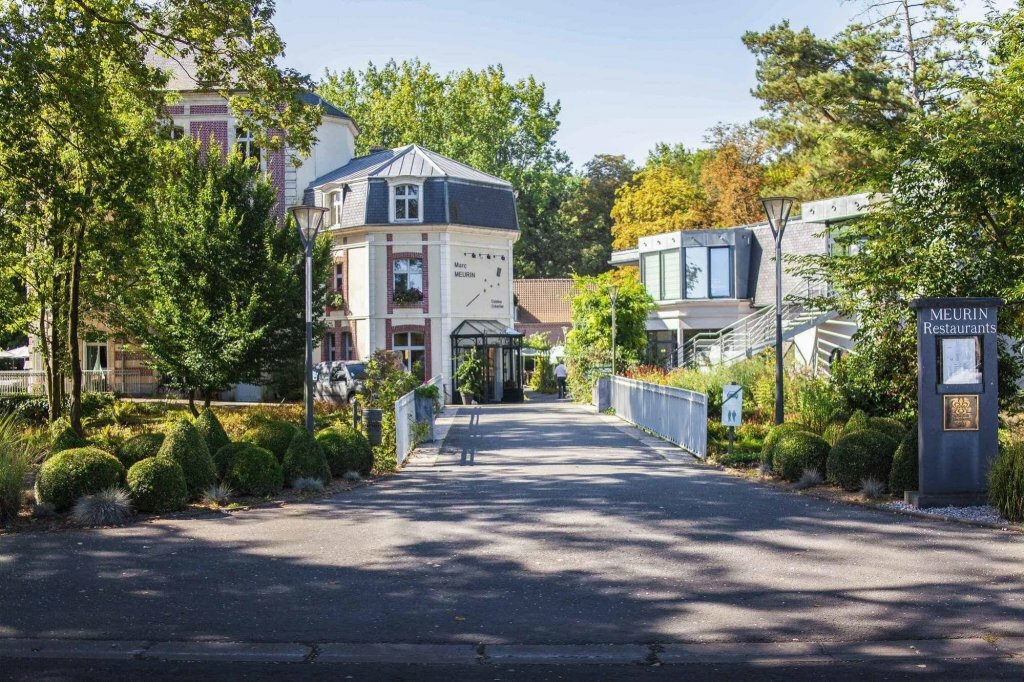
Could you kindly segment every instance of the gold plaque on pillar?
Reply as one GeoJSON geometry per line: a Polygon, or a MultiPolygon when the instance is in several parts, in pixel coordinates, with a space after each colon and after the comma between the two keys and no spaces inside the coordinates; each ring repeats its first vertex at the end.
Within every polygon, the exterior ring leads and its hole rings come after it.
{"type": "Polygon", "coordinates": [[[979,430],[979,404],[978,395],[944,395],[943,426],[944,431],[960,431],[979,430]]]}

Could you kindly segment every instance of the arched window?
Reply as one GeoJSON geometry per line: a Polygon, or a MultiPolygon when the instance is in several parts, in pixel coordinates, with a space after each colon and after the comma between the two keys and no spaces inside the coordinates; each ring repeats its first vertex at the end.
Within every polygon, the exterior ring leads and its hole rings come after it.
{"type": "Polygon", "coordinates": [[[420,187],[415,184],[400,184],[393,187],[393,222],[419,222],[421,214],[420,207],[420,187]]]}
{"type": "Polygon", "coordinates": [[[330,193],[330,225],[340,225],[342,221],[343,199],[343,190],[338,190],[330,193]]]}

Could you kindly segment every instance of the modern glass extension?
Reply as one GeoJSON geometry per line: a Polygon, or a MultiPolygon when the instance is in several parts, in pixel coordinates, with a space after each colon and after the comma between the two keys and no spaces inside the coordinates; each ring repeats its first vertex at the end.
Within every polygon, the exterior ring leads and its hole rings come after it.
{"type": "Polygon", "coordinates": [[[457,368],[467,354],[476,352],[480,355],[483,365],[483,402],[523,402],[522,363],[523,334],[494,320],[465,320],[451,333],[452,357],[452,395],[454,400],[460,400],[458,382],[454,377],[457,368]]]}

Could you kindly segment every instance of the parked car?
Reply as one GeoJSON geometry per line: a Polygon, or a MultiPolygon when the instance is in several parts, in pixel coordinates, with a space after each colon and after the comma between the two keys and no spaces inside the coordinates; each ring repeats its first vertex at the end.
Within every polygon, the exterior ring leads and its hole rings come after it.
{"type": "Polygon", "coordinates": [[[355,399],[362,387],[362,381],[366,367],[366,363],[354,361],[321,362],[314,367],[314,397],[319,400],[325,400],[340,404],[347,403],[355,399]]]}

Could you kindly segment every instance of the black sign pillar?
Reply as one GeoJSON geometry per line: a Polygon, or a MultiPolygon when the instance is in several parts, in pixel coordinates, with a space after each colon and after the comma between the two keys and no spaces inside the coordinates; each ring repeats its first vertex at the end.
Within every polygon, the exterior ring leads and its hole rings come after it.
{"type": "Polygon", "coordinates": [[[997,313],[1003,302],[997,298],[920,298],[910,304],[917,310],[918,336],[918,373],[919,485],[917,491],[906,491],[906,500],[918,507],[985,504],[988,470],[997,453],[998,391],[997,313]]]}

